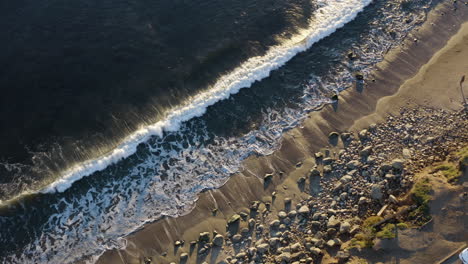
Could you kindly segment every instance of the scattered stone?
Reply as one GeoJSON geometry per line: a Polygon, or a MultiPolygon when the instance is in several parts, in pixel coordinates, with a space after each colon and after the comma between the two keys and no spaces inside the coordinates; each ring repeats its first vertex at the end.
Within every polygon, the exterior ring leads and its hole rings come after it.
{"type": "Polygon", "coordinates": [[[241,219],[241,216],[238,214],[234,214],[233,217],[232,215],[228,221],[228,225],[231,225],[237,222],[241,219]]]}
{"type": "Polygon", "coordinates": [[[186,261],[188,258],[189,257],[187,253],[182,253],[180,256],[180,260],[182,261],[186,261]]]}
{"type": "Polygon", "coordinates": [[[368,138],[368,130],[366,129],[361,130],[358,134],[359,138],[362,140],[364,140],[368,138]]]}
{"type": "Polygon", "coordinates": [[[364,80],[364,74],[361,72],[357,72],[354,74],[356,79],[361,81],[364,80]]]}
{"type": "Polygon", "coordinates": [[[382,191],[382,187],[380,185],[376,184],[372,184],[371,189],[371,198],[375,200],[379,200],[382,199],[383,195],[382,191]]]}
{"type": "Polygon", "coordinates": [[[402,171],[404,167],[404,160],[398,159],[396,159],[392,161],[392,168],[399,171],[402,171]]]}
{"type": "Polygon", "coordinates": [[[340,226],[340,220],[336,218],[334,217],[336,216],[331,216],[328,221],[327,223],[327,227],[330,228],[332,228],[340,226]]]}
{"type": "Polygon", "coordinates": [[[339,136],[339,133],[335,132],[331,132],[329,135],[329,140],[337,140],[339,136]]]}
{"type": "Polygon", "coordinates": [[[349,259],[350,255],[348,251],[338,251],[336,255],[336,259],[337,257],[340,261],[344,261],[348,259],[349,259]]]}
{"type": "Polygon", "coordinates": [[[237,234],[233,236],[232,239],[233,243],[237,243],[241,242],[242,238],[243,237],[239,234],[237,234]]]}
{"type": "Polygon", "coordinates": [[[277,229],[280,225],[280,221],[278,220],[274,220],[270,222],[270,227],[274,229],[277,229]]]}
{"type": "Polygon", "coordinates": [[[359,167],[360,163],[358,160],[353,160],[349,162],[346,165],[346,166],[349,170],[353,170],[359,167]]]}
{"type": "Polygon", "coordinates": [[[264,177],[264,181],[267,182],[267,181],[271,181],[273,177],[273,175],[271,172],[270,174],[266,174],[264,177]]]}
{"type": "Polygon", "coordinates": [[[263,243],[259,245],[255,248],[257,248],[257,252],[260,254],[263,254],[267,252],[269,247],[269,245],[265,243],[263,243]]]}
{"type": "Polygon", "coordinates": [[[362,151],[361,149],[360,155],[361,157],[366,158],[372,153],[372,147],[370,146],[365,147],[362,151]]]}
{"type": "Polygon", "coordinates": [[[219,234],[215,236],[213,240],[213,245],[218,246],[216,247],[221,247],[223,245],[224,241],[224,237],[221,235],[219,234]]]}
{"type": "Polygon", "coordinates": [[[311,249],[310,247],[310,251],[313,255],[318,256],[322,254],[322,250],[321,249],[316,247],[312,247],[311,249]]]}
{"type": "Polygon", "coordinates": [[[199,234],[199,239],[197,240],[201,243],[206,243],[210,241],[210,233],[208,232],[203,232],[199,234]]]}
{"type": "Polygon", "coordinates": [[[310,211],[308,206],[306,205],[302,206],[301,206],[298,211],[298,213],[304,215],[309,214],[310,211]]]}
{"type": "Polygon", "coordinates": [[[310,176],[313,177],[320,177],[321,175],[320,171],[317,169],[315,168],[310,171],[310,176]]]}
{"type": "Polygon", "coordinates": [[[345,234],[350,232],[351,228],[351,226],[349,222],[348,221],[344,221],[344,222],[340,224],[340,231],[339,231],[341,234],[345,234]]]}

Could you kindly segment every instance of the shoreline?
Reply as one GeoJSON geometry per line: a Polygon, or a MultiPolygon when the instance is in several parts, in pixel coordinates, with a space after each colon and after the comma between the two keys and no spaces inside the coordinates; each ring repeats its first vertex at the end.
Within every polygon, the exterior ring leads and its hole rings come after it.
{"type": "MultiPolygon", "coordinates": [[[[367,79],[375,78],[375,83],[370,82],[362,91],[351,88],[341,93],[338,104],[325,106],[321,111],[311,113],[301,127],[292,130],[285,135],[281,148],[270,156],[257,158],[253,157],[246,160],[244,171],[233,176],[222,188],[201,193],[195,207],[189,214],[176,218],[167,217],[149,224],[127,237],[128,244],[127,249],[119,251],[115,250],[105,252],[99,259],[97,263],[129,263],[139,263],[144,257],[151,256],[156,263],[166,263],[177,260],[181,252],[189,252],[188,242],[175,252],[172,246],[174,242],[181,239],[186,241],[197,240],[200,232],[217,230],[219,232],[225,229],[226,219],[241,211],[248,211],[249,204],[254,200],[271,201],[271,193],[282,185],[284,190],[277,190],[277,200],[282,201],[286,192],[298,194],[292,198],[294,202],[306,196],[298,191],[292,191],[295,187],[297,179],[306,174],[315,164],[312,154],[328,145],[328,134],[333,131],[357,131],[372,123],[382,121],[387,114],[399,111],[399,107],[379,99],[387,96],[398,94],[397,100],[401,107],[407,103],[408,89],[399,89],[402,84],[416,74],[458,29],[460,23],[467,20],[467,6],[461,6],[458,12],[461,17],[447,15],[439,16],[440,12],[449,12],[453,4],[449,3],[430,12],[428,20],[420,29],[408,36],[402,47],[390,51],[383,62],[379,63],[373,77],[367,79]],[[265,187],[261,176],[274,171],[282,171],[285,176],[274,175],[272,183],[265,187]],[[212,211],[215,207],[218,211],[214,217],[212,211]],[[299,168],[295,167],[299,162],[303,163],[299,168]],[[160,254],[167,251],[165,258],[160,254]],[[435,40],[434,34],[440,37],[435,40]],[[416,38],[417,42],[412,41],[416,38]]],[[[461,105],[447,104],[447,97],[440,97],[440,100],[434,101],[434,106],[455,109],[461,105]]],[[[409,104],[417,105],[421,103],[418,97],[409,104]]],[[[281,207],[273,202],[272,208],[281,207]]],[[[449,96],[455,96],[454,92],[449,96]]]]}

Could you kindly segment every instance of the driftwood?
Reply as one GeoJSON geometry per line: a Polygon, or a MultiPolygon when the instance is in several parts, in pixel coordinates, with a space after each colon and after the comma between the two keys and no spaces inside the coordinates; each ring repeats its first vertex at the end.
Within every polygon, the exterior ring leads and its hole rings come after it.
{"type": "Polygon", "coordinates": [[[382,220],[373,225],[372,227],[377,227],[394,219],[407,212],[412,210],[416,208],[416,206],[414,205],[410,206],[408,206],[404,208],[396,213],[392,215],[388,216],[382,220]]]}

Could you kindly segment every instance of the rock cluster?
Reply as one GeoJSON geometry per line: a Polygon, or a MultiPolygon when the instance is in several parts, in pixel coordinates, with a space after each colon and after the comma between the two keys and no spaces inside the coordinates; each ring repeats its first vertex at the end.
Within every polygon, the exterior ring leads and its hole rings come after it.
{"type": "MultiPolygon", "coordinates": [[[[210,237],[208,232],[201,233],[198,242],[198,254],[206,254],[215,248],[221,248],[224,258],[217,263],[319,263],[325,254],[330,255],[343,264],[351,255],[342,245],[358,232],[363,218],[378,213],[385,205],[384,215],[395,213],[399,202],[398,197],[411,187],[414,174],[422,168],[435,161],[443,160],[448,153],[458,148],[461,143],[465,142],[468,125],[466,112],[453,113],[444,111],[420,108],[413,110],[402,110],[399,117],[389,117],[387,122],[369,127],[356,133],[330,133],[329,139],[342,141],[344,148],[338,151],[315,152],[316,166],[306,175],[300,177],[297,183],[306,186],[302,191],[310,195],[305,199],[295,200],[288,197],[284,198],[284,208],[276,208],[277,212],[273,214],[269,204],[257,200],[252,203],[250,214],[240,213],[233,215],[228,221],[227,232],[225,236],[218,234],[210,237]],[[318,178],[321,192],[313,193],[309,183],[318,178]],[[242,221],[247,221],[247,227],[233,232],[230,227],[242,221]],[[259,207],[266,209],[259,213],[259,207]]],[[[185,253],[179,256],[184,262],[189,256],[185,253]]]]}

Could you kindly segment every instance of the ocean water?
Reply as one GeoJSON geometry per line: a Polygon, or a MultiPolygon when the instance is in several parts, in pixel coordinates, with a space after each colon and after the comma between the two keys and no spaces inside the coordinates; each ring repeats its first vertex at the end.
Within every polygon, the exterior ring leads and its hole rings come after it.
{"type": "MultiPolygon", "coordinates": [[[[23,72],[11,66],[0,76],[23,77],[16,85],[35,85],[44,98],[27,98],[26,103],[31,102],[31,124],[21,126],[13,122],[8,134],[18,130],[23,143],[32,137],[21,130],[39,127],[40,144],[29,143],[33,150],[22,152],[15,141],[7,148],[19,156],[11,158],[3,154],[0,219],[0,256],[3,263],[72,263],[78,260],[92,262],[107,249],[125,247],[125,235],[164,215],[177,216],[189,211],[201,190],[220,187],[234,173],[242,169],[242,161],[252,155],[268,155],[280,146],[282,133],[299,125],[308,113],[323,104],[331,102],[330,95],[355,86],[354,72],[360,71],[367,75],[391,47],[398,44],[409,32],[423,22],[426,14],[435,5],[436,1],[416,1],[404,6],[399,1],[341,0],[316,1],[252,1],[248,2],[186,1],[159,2],[141,1],[132,3],[105,1],[99,4],[80,1],[69,5],[54,1],[40,3],[21,1],[1,7],[16,11],[4,19],[10,21],[24,13],[32,15],[28,19],[41,25],[41,35],[29,42],[34,48],[21,56],[34,58],[35,64],[23,72]],[[70,60],[79,58],[92,61],[89,65],[71,61],[68,68],[53,69],[59,66],[52,57],[61,55],[70,60]],[[40,106],[66,97],[68,92],[71,101],[59,102],[70,106],[40,106]],[[57,124],[47,127],[47,114],[64,119],[57,124]],[[46,64],[45,75],[53,89],[43,83],[39,72],[46,64]],[[107,134],[115,136],[115,144],[98,141],[107,134]],[[113,121],[89,121],[87,117],[105,118],[111,112],[113,121]],[[108,56],[119,54],[113,64],[101,65],[108,56]],[[70,34],[70,40],[54,39],[57,32],[70,34]],[[52,45],[67,44],[61,52],[54,54],[52,45]],[[78,107],[77,119],[73,119],[74,113],[65,111],[69,107],[78,107]],[[349,60],[346,55],[351,51],[357,55],[356,60],[349,60]],[[81,43],[83,35],[90,36],[91,43],[81,43]],[[95,42],[97,53],[87,54],[95,42]],[[117,44],[129,46],[122,49],[111,47],[117,44]],[[61,22],[60,28],[45,26],[61,22]],[[115,100],[106,105],[106,95],[115,100]],[[109,82],[108,76],[115,76],[115,82],[109,82]],[[62,81],[61,73],[71,79],[62,81]],[[69,128],[80,132],[66,133],[69,128]],[[80,52],[80,44],[88,47],[80,52]]],[[[25,22],[9,33],[25,43],[34,27],[25,22]]],[[[2,115],[18,117],[19,113],[9,107],[18,95],[2,102],[2,115]]],[[[24,51],[11,43],[3,57],[11,61],[13,53],[24,51]]]]}

